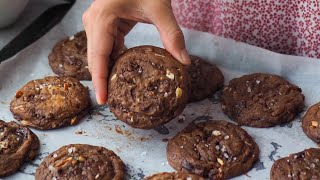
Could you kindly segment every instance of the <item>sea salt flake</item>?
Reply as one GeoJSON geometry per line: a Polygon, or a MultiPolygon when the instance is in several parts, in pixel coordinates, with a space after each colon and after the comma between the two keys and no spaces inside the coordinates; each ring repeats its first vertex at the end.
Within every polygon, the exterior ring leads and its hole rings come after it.
{"type": "Polygon", "coordinates": [[[219,131],[215,130],[211,133],[216,136],[222,135],[221,134],[221,132],[219,131]]]}

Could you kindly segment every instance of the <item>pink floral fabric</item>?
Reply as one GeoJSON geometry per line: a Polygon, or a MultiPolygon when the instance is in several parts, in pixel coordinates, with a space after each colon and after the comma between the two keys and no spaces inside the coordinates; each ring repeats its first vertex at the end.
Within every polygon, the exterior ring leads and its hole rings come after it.
{"type": "Polygon", "coordinates": [[[265,48],[279,53],[312,57],[316,58],[320,58],[320,0],[172,0],[172,6],[178,22],[184,27],[201,31],[208,32],[221,36],[265,48]]]}

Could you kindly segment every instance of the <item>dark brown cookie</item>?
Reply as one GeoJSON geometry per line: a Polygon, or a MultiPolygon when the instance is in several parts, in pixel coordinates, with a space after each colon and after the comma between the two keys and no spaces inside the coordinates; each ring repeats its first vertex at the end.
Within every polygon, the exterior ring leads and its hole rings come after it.
{"type": "Polygon", "coordinates": [[[216,180],[227,179],[243,174],[250,170],[259,157],[259,147],[248,133],[237,125],[224,121],[208,121],[206,122],[201,122],[196,124],[192,123],[168,142],[167,149],[167,158],[170,165],[178,171],[183,171],[200,175],[204,177],[216,180]]]}
{"type": "Polygon", "coordinates": [[[224,77],[222,73],[216,65],[210,64],[208,63],[196,56],[191,56],[192,64],[187,68],[190,79],[191,84],[189,100],[190,102],[194,102],[202,100],[211,96],[218,90],[223,87],[224,81],[224,77]]]}
{"type": "Polygon", "coordinates": [[[318,143],[320,143],[320,103],[317,103],[310,108],[305,115],[302,121],[302,126],[303,130],[308,137],[314,141],[318,143]]]}
{"type": "Polygon", "coordinates": [[[9,122],[7,123],[1,120],[0,121],[0,177],[7,176],[15,172],[22,166],[25,161],[30,161],[34,159],[38,152],[40,145],[38,138],[32,131],[25,127],[14,122],[9,122]]]}
{"type": "MultiPolygon", "coordinates": [[[[87,39],[85,31],[82,31],[72,36],[64,39],[58,42],[54,47],[48,58],[49,60],[49,64],[52,69],[54,73],[60,76],[70,76],[78,79],[79,80],[91,80],[91,75],[88,69],[87,48],[87,39]]],[[[109,64],[111,67],[114,63],[114,59],[118,57],[126,48],[124,46],[124,50],[120,51],[113,51],[111,57],[109,64]]]]}
{"type": "Polygon", "coordinates": [[[88,89],[81,84],[77,79],[70,77],[57,77],[53,76],[51,77],[47,77],[43,79],[34,80],[29,82],[17,91],[16,95],[9,106],[16,119],[20,120],[22,124],[39,129],[53,129],[69,125],[73,125],[77,124],[79,120],[87,114],[90,104],[90,98],[88,89]]]}
{"type": "Polygon", "coordinates": [[[302,111],[304,107],[304,96],[301,92],[300,88],[290,83],[279,76],[275,75],[257,73],[253,74],[247,75],[231,80],[228,85],[223,90],[221,98],[222,109],[224,113],[241,125],[265,128],[292,121],[298,113],[302,111]]]}
{"type": "Polygon", "coordinates": [[[80,80],[91,80],[91,75],[88,69],[87,50],[87,39],[85,31],[82,31],[73,36],[64,39],[58,42],[54,47],[48,58],[49,58],[49,64],[52,69],[54,73],[60,76],[69,76],[74,77],[80,80]]]}
{"type": "Polygon", "coordinates": [[[121,159],[112,151],[105,148],[96,146],[81,144],[69,144],[71,145],[64,146],[60,148],[46,157],[36,170],[35,177],[36,180],[50,180],[54,179],[61,180],[80,180],[84,179],[91,180],[123,180],[124,178],[125,166],[121,159]]]}
{"type": "Polygon", "coordinates": [[[320,149],[312,148],[311,148],[295,154],[292,154],[288,157],[283,158],[276,161],[273,165],[270,174],[270,179],[273,180],[319,180],[320,178],[320,149]]]}
{"type": "Polygon", "coordinates": [[[166,50],[157,47],[149,46],[142,46],[138,47],[132,48],[123,53],[116,62],[109,77],[108,90],[108,102],[111,110],[117,118],[135,128],[150,129],[159,126],[168,122],[180,114],[186,106],[188,99],[188,77],[184,66],[170,55],[166,50]]]}
{"type": "Polygon", "coordinates": [[[144,178],[144,180],[206,180],[202,177],[194,174],[190,174],[185,172],[170,172],[172,173],[167,172],[163,172],[163,173],[154,174],[154,175],[147,177],[144,178]]]}

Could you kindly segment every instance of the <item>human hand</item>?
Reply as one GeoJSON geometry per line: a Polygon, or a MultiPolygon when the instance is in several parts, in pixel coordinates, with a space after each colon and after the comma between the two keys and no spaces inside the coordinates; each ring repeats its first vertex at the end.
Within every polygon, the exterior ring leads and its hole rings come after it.
{"type": "Polygon", "coordinates": [[[150,23],[155,25],[160,34],[161,40],[166,50],[172,54],[179,61],[184,64],[190,64],[190,58],[185,47],[185,43],[183,34],[176,21],[172,11],[170,0],[95,0],[84,14],[82,18],[88,41],[88,62],[89,70],[92,76],[92,80],[98,104],[105,104],[107,100],[107,82],[109,57],[113,49],[119,50],[124,47],[124,38],[135,25],[137,22],[150,23]]]}

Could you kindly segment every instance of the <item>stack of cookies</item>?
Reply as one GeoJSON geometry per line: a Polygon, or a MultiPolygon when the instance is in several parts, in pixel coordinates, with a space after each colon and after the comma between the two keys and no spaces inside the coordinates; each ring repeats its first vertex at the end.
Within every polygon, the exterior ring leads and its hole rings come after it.
{"type": "MultiPolygon", "coordinates": [[[[279,76],[275,75],[259,73],[247,75],[231,80],[228,85],[224,87],[224,76],[217,66],[210,64],[196,56],[191,56],[192,62],[190,66],[185,66],[180,63],[164,49],[152,46],[141,46],[112,53],[108,80],[108,104],[111,111],[117,118],[132,127],[143,129],[153,129],[171,121],[182,113],[187,104],[202,100],[212,96],[222,88],[221,101],[222,110],[230,119],[235,121],[238,125],[222,120],[202,120],[193,122],[169,140],[167,147],[167,160],[177,172],[164,172],[145,177],[144,180],[196,180],[213,179],[218,180],[228,179],[244,174],[250,170],[259,159],[260,150],[254,139],[243,129],[239,125],[261,128],[271,127],[292,121],[304,108],[304,96],[301,89],[279,76]]],[[[54,72],[58,75],[30,81],[18,90],[10,105],[10,109],[14,116],[22,125],[12,122],[0,121],[0,177],[10,175],[16,171],[27,161],[32,161],[38,152],[40,144],[38,138],[28,127],[46,130],[76,125],[89,111],[91,102],[88,88],[82,85],[78,80],[90,80],[91,76],[88,69],[87,48],[87,39],[84,31],[58,42],[49,56],[49,64],[54,72]]],[[[95,179],[118,180],[124,180],[125,166],[121,159],[114,152],[103,147],[81,144],[70,144],[60,148],[46,157],[35,172],[35,179],[41,180],[68,179],[95,179]]],[[[320,179],[320,149],[312,148],[289,156],[275,162],[271,170],[271,180],[294,179],[320,179]]],[[[302,122],[302,126],[305,133],[316,142],[320,143],[320,104],[316,104],[309,109],[302,122]]]]}

